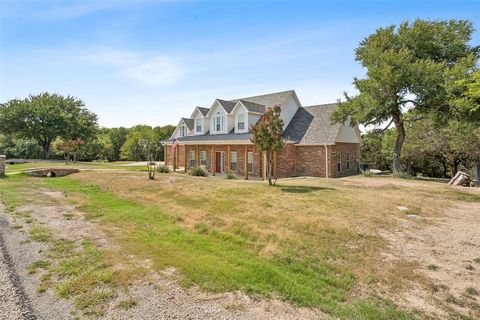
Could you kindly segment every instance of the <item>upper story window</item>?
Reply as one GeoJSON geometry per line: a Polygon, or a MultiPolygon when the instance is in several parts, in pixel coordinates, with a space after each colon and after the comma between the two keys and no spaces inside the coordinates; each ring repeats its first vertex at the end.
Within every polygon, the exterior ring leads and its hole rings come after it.
{"type": "Polygon", "coordinates": [[[245,114],[240,114],[238,115],[237,126],[237,130],[242,131],[240,130],[245,130],[245,114]]]}
{"type": "Polygon", "coordinates": [[[196,126],[196,133],[201,133],[202,131],[202,119],[197,119],[195,120],[196,124],[195,122],[196,126]]]}
{"type": "Polygon", "coordinates": [[[185,124],[184,126],[183,124],[180,128],[180,136],[182,137],[187,135],[187,132],[185,124]]]}
{"type": "Polygon", "coordinates": [[[223,118],[224,118],[221,114],[220,112],[217,112],[214,119],[214,131],[218,132],[223,131],[223,125],[224,127],[223,118]]]}

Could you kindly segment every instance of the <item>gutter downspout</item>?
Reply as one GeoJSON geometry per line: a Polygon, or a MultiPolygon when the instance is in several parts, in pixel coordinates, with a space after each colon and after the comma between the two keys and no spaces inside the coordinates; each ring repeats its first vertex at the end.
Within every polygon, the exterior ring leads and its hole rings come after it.
{"type": "Polygon", "coordinates": [[[329,175],[328,168],[328,148],[326,144],[324,144],[325,150],[325,170],[326,174],[325,178],[328,178],[328,173],[329,175]]]}

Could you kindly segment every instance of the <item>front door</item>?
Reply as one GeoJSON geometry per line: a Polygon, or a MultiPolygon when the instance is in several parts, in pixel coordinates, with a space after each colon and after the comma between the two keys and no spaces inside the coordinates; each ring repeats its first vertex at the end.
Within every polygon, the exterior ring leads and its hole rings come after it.
{"type": "Polygon", "coordinates": [[[215,172],[217,173],[221,173],[222,171],[222,153],[220,152],[216,152],[215,159],[215,172]]]}

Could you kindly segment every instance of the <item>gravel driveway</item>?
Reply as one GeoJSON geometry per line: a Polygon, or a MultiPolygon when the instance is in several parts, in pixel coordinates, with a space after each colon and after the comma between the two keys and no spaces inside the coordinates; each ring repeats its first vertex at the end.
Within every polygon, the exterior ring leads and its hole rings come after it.
{"type": "MultiPolygon", "coordinates": [[[[6,228],[7,221],[5,221],[3,215],[0,219],[0,319],[8,319],[12,320],[21,319],[37,319],[33,311],[17,274],[15,270],[10,256],[5,245],[3,236],[3,232],[6,228]]],[[[3,214],[0,207],[0,214],[3,214]]]]}

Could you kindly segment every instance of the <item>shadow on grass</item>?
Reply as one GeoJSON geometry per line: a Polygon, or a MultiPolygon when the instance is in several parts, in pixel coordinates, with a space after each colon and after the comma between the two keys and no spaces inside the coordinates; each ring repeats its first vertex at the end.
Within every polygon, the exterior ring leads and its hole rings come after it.
{"type": "Polygon", "coordinates": [[[309,193],[314,191],[325,190],[336,190],[332,188],[321,187],[313,186],[278,186],[280,187],[282,192],[295,193],[309,193]]]}

